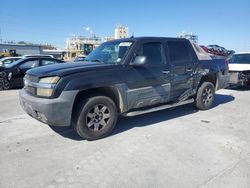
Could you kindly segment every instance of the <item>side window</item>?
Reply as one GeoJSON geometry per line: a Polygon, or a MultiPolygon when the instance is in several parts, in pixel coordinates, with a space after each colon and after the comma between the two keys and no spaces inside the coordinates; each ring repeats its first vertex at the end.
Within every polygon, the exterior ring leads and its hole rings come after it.
{"type": "Polygon", "coordinates": [[[38,66],[38,60],[31,60],[29,61],[28,61],[20,65],[20,69],[26,69],[33,68],[37,66],[38,66]]]}
{"type": "Polygon", "coordinates": [[[165,62],[164,48],[162,44],[162,43],[157,42],[154,42],[150,43],[144,43],[141,48],[138,54],[146,57],[146,65],[149,66],[160,66],[166,63],[165,62]]]}
{"type": "Polygon", "coordinates": [[[41,66],[49,65],[53,64],[57,64],[57,62],[53,60],[43,59],[41,62],[41,66]]]}
{"type": "Polygon", "coordinates": [[[170,61],[174,64],[182,64],[187,62],[192,61],[189,53],[189,49],[188,44],[184,41],[168,41],[167,44],[168,44],[169,54],[170,61]]]}
{"type": "Polygon", "coordinates": [[[9,59],[10,60],[6,60],[5,59],[4,64],[9,64],[13,62],[13,60],[9,59]]]}

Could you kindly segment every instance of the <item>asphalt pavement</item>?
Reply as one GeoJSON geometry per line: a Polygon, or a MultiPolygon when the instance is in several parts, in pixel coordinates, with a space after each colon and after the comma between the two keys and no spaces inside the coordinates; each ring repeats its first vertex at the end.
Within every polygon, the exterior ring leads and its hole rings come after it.
{"type": "Polygon", "coordinates": [[[143,188],[162,187],[178,188],[211,187],[234,188],[250,188],[250,90],[220,90],[216,95],[214,107],[207,111],[198,111],[192,105],[188,105],[169,110],[165,110],[130,118],[120,118],[113,134],[106,138],[95,141],[82,140],[71,128],[60,128],[50,127],[33,119],[24,113],[19,104],[18,97],[18,90],[0,91],[0,188],[42,188],[47,187],[51,188],[58,187],[102,187],[113,188],[120,187],[139,187],[143,188]]]}

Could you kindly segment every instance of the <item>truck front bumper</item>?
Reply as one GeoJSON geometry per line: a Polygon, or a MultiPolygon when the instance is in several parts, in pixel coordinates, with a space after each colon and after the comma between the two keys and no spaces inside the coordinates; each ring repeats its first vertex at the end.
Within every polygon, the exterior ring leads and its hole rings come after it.
{"type": "Polygon", "coordinates": [[[56,126],[70,126],[71,124],[71,120],[72,112],[75,96],[76,96],[78,91],[63,91],[60,96],[60,97],[54,99],[50,99],[40,98],[33,96],[26,92],[23,88],[19,93],[20,103],[25,112],[34,118],[40,121],[49,125],[56,126]]]}

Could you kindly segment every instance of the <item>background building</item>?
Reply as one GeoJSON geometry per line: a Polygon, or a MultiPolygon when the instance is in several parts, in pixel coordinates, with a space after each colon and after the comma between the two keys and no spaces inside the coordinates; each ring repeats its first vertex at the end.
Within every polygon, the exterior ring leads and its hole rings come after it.
{"type": "Polygon", "coordinates": [[[70,60],[78,56],[86,56],[94,49],[101,44],[102,40],[98,37],[95,36],[91,37],[75,36],[75,35],[72,37],[67,39],[66,42],[66,50],[67,50],[65,58],[69,60],[70,60]]]}
{"type": "Polygon", "coordinates": [[[121,25],[117,25],[115,29],[115,39],[128,38],[129,36],[129,32],[128,27],[125,27],[121,25]]]}
{"type": "Polygon", "coordinates": [[[106,36],[105,38],[104,36],[104,42],[110,41],[115,39],[113,38],[115,37],[110,36],[106,36]]]}
{"type": "Polygon", "coordinates": [[[11,56],[13,53],[15,56],[30,55],[41,54],[43,49],[44,48],[40,45],[36,45],[20,44],[4,43],[0,43],[0,56],[11,56]]]}
{"type": "Polygon", "coordinates": [[[87,31],[90,31],[91,36],[90,37],[78,36],[75,35],[71,37],[66,40],[66,49],[64,55],[64,59],[67,60],[72,60],[77,57],[80,56],[86,56],[93,50],[97,47],[103,42],[104,42],[116,39],[124,38],[128,38],[129,34],[128,31],[128,27],[125,27],[121,25],[117,25],[115,29],[115,35],[114,37],[110,36],[107,36],[101,39],[101,38],[94,35],[92,29],[91,31],[89,27],[86,28],[87,31]]]}
{"type": "Polygon", "coordinates": [[[55,58],[63,60],[66,55],[68,51],[67,50],[59,49],[44,49],[43,52],[43,54],[47,55],[51,55],[55,58]]]}
{"type": "Polygon", "coordinates": [[[198,35],[195,35],[195,34],[191,32],[190,34],[183,32],[179,34],[178,37],[181,38],[185,38],[191,40],[196,43],[198,43],[198,35]]]}

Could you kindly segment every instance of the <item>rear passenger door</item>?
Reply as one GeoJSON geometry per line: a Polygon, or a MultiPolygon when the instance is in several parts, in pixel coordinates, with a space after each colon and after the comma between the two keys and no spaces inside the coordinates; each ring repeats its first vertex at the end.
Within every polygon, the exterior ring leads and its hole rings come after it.
{"type": "Polygon", "coordinates": [[[170,68],[167,62],[165,54],[164,44],[161,42],[142,42],[138,47],[136,51],[136,56],[146,56],[146,62],[144,66],[138,67],[131,67],[126,78],[127,85],[129,89],[127,97],[128,95],[129,108],[138,108],[147,106],[169,101],[170,91],[170,68]]]}
{"type": "Polygon", "coordinates": [[[168,43],[167,44],[169,61],[171,65],[171,99],[178,99],[185,92],[187,92],[193,89],[193,77],[192,77],[194,69],[194,61],[193,63],[190,47],[191,47],[187,40],[170,40],[166,42],[168,43]]]}

